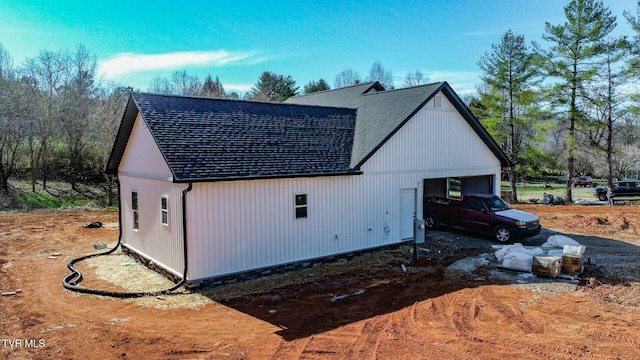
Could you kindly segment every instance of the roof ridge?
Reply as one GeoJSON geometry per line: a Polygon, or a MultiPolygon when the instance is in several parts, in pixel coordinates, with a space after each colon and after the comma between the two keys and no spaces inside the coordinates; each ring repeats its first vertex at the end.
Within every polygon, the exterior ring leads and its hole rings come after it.
{"type": "Polygon", "coordinates": [[[250,104],[258,104],[278,106],[283,106],[306,107],[312,108],[345,109],[355,109],[351,107],[341,106],[330,106],[307,104],[303,104],[280,102],[259,101],[243,99],[225,98],[209,97],[205,96],[189,95],[167,94],[143,92],[134,92],[133,95],[139,94],[145,96],[155,96],[169,98],[176,98],[200,100],[211,101],[215,101],[232,102],[236,103],[240,102],[250,104]]]}
{"type": "Polygon", "coordinates": [[[292,96],[298,98],[309,96],[312,96],[318,94],[336,91],[350,89],[350,88],[359,87],[372,86],[378,81],[369,81],[371,82],[360,83],[333,89],[328,89],[314,92],[306,94],[292,96]]]}
{"type": "Polygon", "coordinates": [[[427,84],[423,84],[407,87],[397,88],[391,89],[375,92],[371,92],[363,94],[361,95],[363,96],[376,95],[381,95],[383,94],[397,91],[408,90],[424,87],[439,85],[439,86],[447,82],[445,81],[436,81],[438,82],[434,82],[427,84]]]}

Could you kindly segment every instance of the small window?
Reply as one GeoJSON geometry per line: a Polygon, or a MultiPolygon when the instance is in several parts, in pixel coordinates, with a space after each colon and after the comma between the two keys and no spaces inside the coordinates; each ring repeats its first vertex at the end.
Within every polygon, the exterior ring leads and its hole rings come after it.
{"type": "Polygon", "coordinates": [[[138,231],[139,227],[139,222],[138,201],[138,193],[134,191],[132,193],[132,202],[133,222],[133,229],[138,231]]]}
{"type": "Polygon", "coordinates": [[[161,221],[163,225],[168,225],[168,198],[164,196],[161,199],[161,221]]]}
{"type": "Polygon", "coordinates": [[[295,197],[295,215],[296,219],[301,218],[307,218],[307,194],[296,194],[295,197]]]}
{"type": "Polygon", "coordinates": [[[456,199],[460,200],[462,197],[462,179],[458,177],[456,178],[447,178],[448,183],[447,184],[448,195],[447,197],[451,199],[456,199]]]}

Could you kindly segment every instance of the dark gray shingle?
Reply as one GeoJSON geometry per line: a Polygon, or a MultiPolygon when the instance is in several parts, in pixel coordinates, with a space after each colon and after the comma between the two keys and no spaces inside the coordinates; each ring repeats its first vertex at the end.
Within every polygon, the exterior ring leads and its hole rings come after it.
{"type": "MultiPolygon", "coordinates": [[[[174,176],[175,181],[221,180],[228,179],[323,175],[341,174],[351,172],[350,162],[355,124],[356,110],[343,108],[293,105],[232,100],[134,93],[129,101],[136,105],[174,176]]],[[[115,145],[107,171],[116,172],[122,153],[117,154],[122,146],[115,145]]],[[[122,130],[115,142],[127,140],[131,130],[122,130]]],[[[135,116],[133,111],[127,111],[122,126],[126,127],[127,117],[135,116]]]]}
{"type": "Polygon", "coordinates": [[[390,90],[384,90],[378,83],[374,82],[350,87],[324,91],[290,98],[285,103],[310,105],[348,107],[357,109],[357,116],[353,150],[351,161],[351,167],[358,168],[390,138],[398,130],[437,93],[442,92],[501,162],[503,166],[509,166],[510,162],[507,157],[493,139],[446,82],[440,82],[405,88],[390,90]]]}

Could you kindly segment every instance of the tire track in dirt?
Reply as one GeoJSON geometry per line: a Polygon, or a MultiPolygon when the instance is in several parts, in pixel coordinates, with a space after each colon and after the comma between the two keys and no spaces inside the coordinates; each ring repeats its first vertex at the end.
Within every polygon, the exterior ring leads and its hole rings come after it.
{"type": "Polygon", "coordinates": [[[326,332],[317,334],[301,339],[290,341],[283,340],[271,359],[277,360],[284,359],[302,359],[333,358],[338,357],[343,358],[347,358],[347,354],[351,351],[354,345],[359,339],[365,325],[364,323],[358,323],[349,325],[326,332]]]}
{"type": "Polygon", "coordinates": [[[531,333],[542,333],[543,329],[541,324],[535,325],[524,318],[522,312],[515,309],[511,306],[506,305],[504,302],[500,301],[500,297],[494,292],[492,286],[486,286],[479,288],[481,289],[480,294],[485,305],[491,307],[494,311],[505,319],[509,323],[515,324],[521,330],[526,334],[531,333]]]}
{"type": "Polygon", "coordinates": [[[453,332],[453,336],[457,337],[457,347],[462,348],[467,346],[474,347],[479,346],[500,348],[502,353],[522,354],[525,348],[527,353],[533,354],[531,358],[545,357],[557,359],[572,359],[580,352],[574,349],[568,349],[561,346],[547,343],[539,336],[544,334],[544,322],[532,322],[524,318],[520,312],[504,304],[490,287],[482,287],[448,294],[441,298],[429,300],[429,304],[415,304],[408,314],[408,329],[414,328],[414,332],[420,337],[425,338],[420,329],[444,332],[453,332]],[[495,331],[485,331],[493,327],[482,324],[487,322],[500,322],[512,325],[515,331],[508,332],[498,331],[502,326],[497,326],[495,331]],[[539,341],[525,339],[530,333],[543,340],[539,341]],[[476,328],[485,330],[478,332],[476,328]]]}
{"type": "MultiPolygon", "coordinates": [[[[523,312],[511,306],[505,304],[495,292],[492,286],[485,286],[473,295],[480,295],[474,299],[480,298],[480,302],[484,318],[497,323],[503,318],[505,324],[509,324],[519,331],[510,332],[498,331],[487,334],[475,335],[482,338],[483,342],[490,343],[492,347],[500,348],[504,352],[516,354],[522,354],[524,348],[534,358],[574,359],[578,358],[589,359],[602,357],[587,352],[583,349],[578,349],[562,344],[556,344],[550,341],[551,336],[546,334],[546,321],[536,321],[535,318],[527,319],[523,316],[523,312]],[[534,336],[536,339],[528,339],[528,336],[534,336]]],[[[486,330],[490,326],[480,326],[486,330]]],[[[501,328],[505,326],[497,326],[501,328]]]]}
{"type": "Polygon", "coordinates": [[[381,341],[381,336],[385,334],[385,332],[392,322],[391,315],[384,315],[375,317],[367,321],[361,331],[349,354],[348,358],[355,359],[376,359],[377,350],[381,341]]]}
{"type": "Polygon", "coordinates": [[[547,325],[556,329],[566,329],[574,333],[579,333],[603,339],[609,341],[613,341],[617,343],[630,344],[633,348],[640,349],[640,341],[626,336],[599,329],[594,330],[592,329],[586,329],[581,326],[569,324],[562,322],[556,319],[547,322],[547,325]]]}
{"type": "Polygon", "coordinates": [[[281,343],[276,350],[271,360],[290,359],[301,359],[303,353],[307,345],[313,337],[313,336],[307,338],[291,341],[281,340],[281,343]]]}
{"type": "MultiPolygon", "coordinates": [[[[503,318],[507,324],[512,324],[519,330],[511,333],[502,331],[489,334],[473,334],[471,338],[468,332],[464,331],[459,333],[468,340],[475,342],[479,341],[489,343],[505,352],[516,354],[521,354],[523,349],[532,354],[532,358],[545,357],[559,359],[601,359],[603,355],[591,353],[586,345],[555,343],[550,339],[557,338],[560,343],[563,337],[552,333],[559,330],[566,330],[573,335],[578,333],[601,338],[608,343],[612,341],[631,345],[630,349],[637,352],[640,342],[628,337],[606,331],[586,329],[582,326],[565,324],[557,320],[546,321],[538,321],[525,319],[520,311],[504,304],[491,287],[482,287],[480,291],[475,291],[471,294],[476,300],[475,306],[470,306],[470,312],[475,312],[476,318],[480,311],[489,319],[503,318]],[[528,339],[532,334],[536,339],[528,339]],[[478,302],[476,294],[481,298],[478,302]],[[483,309],[476,313],[475,309],[483,309]]],[[[461,311],[457,311],[452,315],[452,320],[457,319],[456,323],[466,323],[464,319],[470,318],[461,311]]],[[[480,328],[489,328],[487,325],[480,328]]],[[[464,302],[453,302],[459,304],[464,302]]]]}

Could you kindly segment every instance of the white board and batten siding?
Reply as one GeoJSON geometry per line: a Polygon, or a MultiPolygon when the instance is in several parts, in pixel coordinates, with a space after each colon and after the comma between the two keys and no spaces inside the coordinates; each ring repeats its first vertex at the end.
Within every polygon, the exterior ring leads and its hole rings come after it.
{"type": "Polygon", "coordinates": [[[397,243],[400,236],[399,228],[394,215],[398,210],[386,193],[386,184],[364,184],[362,176],[336,176],[332,177],[300,178],[202,183],[195,183],[193,190],[187,197],[187,214],[189,249],[189,279],[198,280],[299,261],[319,258],[397,243]],[[301,194],[307,195],[307,218],[296,218],[295,196],[301,194]]]}
{"type": "MultiPolygon", "coordinates": [[[[500,179],[501,163],[444,95],[438,94],[420,109],[406,124],[363,164],[362,169],[367,182],[375,180],[387,182],[392,178],[399,195],[397,201],[401,203],[402,211],[400,217],[403,238],[412,237],[413,223],[407,216],[410,212],[410,195],[415,193],[415,218],[423,218],[422,208],[423,186],[425,179],[457,177],[489,176],[494,179],[500,179]]],[[[499,181],[494,181],[493,193],[499,194],[499,181]]],[[[394,191],[393,186],[387,191],[394,191]]]]}
{"type": "Polygon", "coordinates": [[[422,183],[424,179],[457,176],[491,175],[499,178],[500,162],[445,97],[440,97],[441,107],[433,109],[433,104],[428,104],[411,119],[362,166],[363,175],[347,176],[197,183],[187,197],[187,214],[189,249],[189,279],[194,281],[299,261],[318,258],[399,243],[412,236],[412,216],[422,217],[422,183]],[[307,194],[307,218],[295,219],[295,198],[297,194],[307,194]]]}
{"type": "Polygon", "coordinates": [[[172,175],[166,163],[150,133],[139,115],[138,115],[121,163],[119,169],[121,222],[122,232],[122,244],[150,260],[157,265],[177,276],[182,277],[184,269],[182,218],[182,191],[188,186],[184,184],[174,184],[171,179],[172,175]],[[137,193],[138,199],[138,228],[134,230],[132,195],[133,191],[137,193]],[[167,225],[162,223],[162,197],[167,198],[167,225]]]}
{"type": "MultiPolygon", "coordinates": [[[[492,152],[448,100],[444,95],[437,95],[426,104],[361,167],[366,174],[384,174],[388,173],[405,174],[412,177],[417,173],[421,174],[420,179],[454,177],[463,177],[485,175],[495,175],[499,179],[501,168],[500,162],[492,152]],[[440,98],[441,107],[434,107],[434,100],[440,98]]],[[[499,191],[499,185],[494,190],[499,191]]]]}
{"type": "MultiPolygon", "coordinates": [[[[412,217],[422,218],[421,202],[424,179],[488,175],[499,179],[500,162],[444,96],[439,96],[440,107],[434,106],[433,100],[427,104],[361,166],[363,175],[208,182],[196,182],[186,196],[187,216],[188,266],[187,281],[193,283],[248,271],[399,243],[412,235],[412,217]],[[307,218],[296,218],[296,194],[307,196],[307,218]]],[[[183,266],[182,192],[189,185],[172,183],[170,170],[139,115],[119,168],[123,244],[177,276],[182,276],[183,266]],[[131,192],[138,193],[139,228],[134,230],[131,192]],[[161,197],[168,198],[168,225],[162,224],[161,197]]]]}

